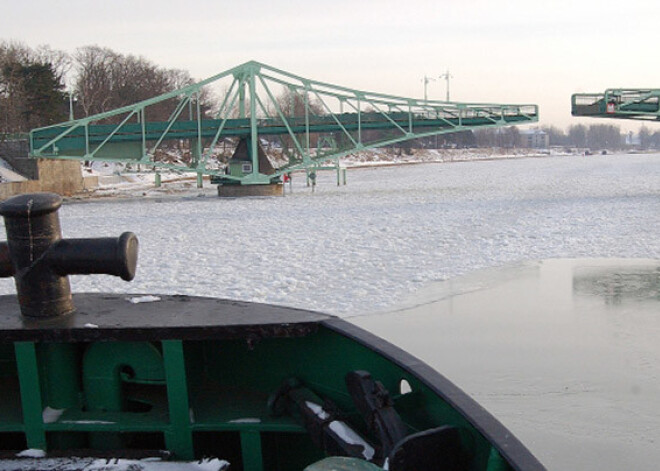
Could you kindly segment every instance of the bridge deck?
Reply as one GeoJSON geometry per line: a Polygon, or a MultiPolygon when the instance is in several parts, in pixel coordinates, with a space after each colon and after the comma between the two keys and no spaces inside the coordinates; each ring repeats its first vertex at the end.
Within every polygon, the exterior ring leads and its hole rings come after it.
{"type": "Polygon", "coordinates": [[[656,89],[608,89],[602,93],[588,93],[571,95],[572,116],[599,117],[656,120],[660,120],[660,90],[656,89]]]}
{"type": "MultiPolygon", "coordinates": [[[[58,153],[69,152],[84,152],[88,144],[97,145],[104,142],[109,143],[155,141],[159,139],[168,140],[193,139],[198,137],[209,138],[215,137],[224,121],[208,119],[200,122],[193,120],[185,120],[174,122],[147,122],[144,127],[139,123],[126,123],[120,126],[113,124],[96,124],[84,126],[78,126],[71,130],[71,125],[54,126],[33,131],[31,138],[31,146],[33,150],[39,149],[56,138],[58,153]]],[[[287,118],[288,124],[293,133],[327,133],[363,130],[392,130],[400,128],[412,132],[418,132],[422,129],[433,130],[440,130],[462,126],[484,126],[497,123],[519,124],[537,119],[537,114],[534,109],[522,114],[518,109],[498,114],[486,111],[469,113],[465,117],[454,115],[439,117],[410,116],[406,113],[392,113],[385,115],[373,113],[361,115],[359,120],[357,113],[315,117],[307,125],[305,117],[287,118]]],[[[218,137],[248,137],[251,132],[251,123],[249,118],[243,119],[227,119],[218,137]]],[[[283,120],[276,118],[264,118],[258,120],[258,134],[263,135],[278,135],[289,134],[289,129],[283,120]]]]}

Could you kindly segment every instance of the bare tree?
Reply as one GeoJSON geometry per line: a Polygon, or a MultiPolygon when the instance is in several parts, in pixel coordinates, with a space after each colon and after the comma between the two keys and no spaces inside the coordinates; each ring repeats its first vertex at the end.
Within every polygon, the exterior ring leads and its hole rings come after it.
{"type": "Polygon", "coordinates": [[[545,126],[541,129],[546,132],[549,138],[549,146],[562,146],[567,145],[568,139],[566,135],[563,130],[557,127],[553,126],[545,126]]]}
{"type": "Polygon", "coordinates": [[[622,140],[619,126],[603,124],[589,126],[587,133],[587,141],[589,146],[593,148],[604,149],[620,149],[622,140]]]}
{"type": "Polygon", "coordinates": [[[33,57],[38,62],[45,64],[51,64],[55,77],[59,82],[64,83],[67,81],[67,77],[71,69],[73,64],[71,55],[64,51],[52,49],[49,45],[40,45],[35,49],[33,57]]]}
{"type": "Polygon", "coordinates": [[[577,124],[575,125],[571,125],[568,130],[568,139],[570,144],[576,147],[581,147],[583,148],[587,146],[587,127],[581,124],[577,124]]]}
{"type": "MultiPolygon", "coordinates": [[[[181,88],[194,83],[188,72],[178,69],[164,69],[142,57],[130,55],[122,55],[109,49],[96,46],[87,46],[77,50],[75,55],[76,91],[83,114],[87,116],[134,104],[181,88]]],[[[177,98],[150,105],[146,111],[148,121],[163,121],[168,119],[178,103],[177,98]]],[[[204,117],[208,110],[212,108],[212,98],[209,91],[203,91],[192,100],[195,110],[198,100],[204,117]]],[[[193,119],[192,113],[182,114],[179,119],[193,119]]]]}
{"type": "Polygon", "coordinates": [[[116,63],[119,59],[119,55],[109,49],[96,46],[86,46],[78,49],[74,55],[76,74],[75,89],[79,104],[85,116],[101,113],[110,109],[115,87],[113,73],[116,63]]]}
{"type": "Polygon", "coordinates": [[[640,141],[640,145],[642,149],[647,149],[650,147],[651,143],[651,135],[652,137],[650,130],[644,125],[642,125],[638,133],[640,141]]]}

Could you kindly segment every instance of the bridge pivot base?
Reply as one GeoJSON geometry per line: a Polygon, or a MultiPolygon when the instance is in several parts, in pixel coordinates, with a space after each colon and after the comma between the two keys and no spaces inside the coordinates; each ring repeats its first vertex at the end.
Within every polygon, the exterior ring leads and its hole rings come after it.
{"type": "Polygon", "coordinates": [[[257,196],[283,196],[283,183],[276,183],[274,184],[264,184],[242,185],[218,185],[218,197],[234,197],[257,196]]]}

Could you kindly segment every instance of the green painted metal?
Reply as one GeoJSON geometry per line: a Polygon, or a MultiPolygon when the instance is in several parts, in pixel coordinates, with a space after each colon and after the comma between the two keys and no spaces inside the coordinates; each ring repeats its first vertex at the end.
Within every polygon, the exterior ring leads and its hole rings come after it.
{"type": "Polygon", "coordinates": [[[240,434],[243,464],[244,468],[255,471],[262,471],[264,468],[262,454],[261,434],[256,431],[242,431],[240,434]]]}
{"type": "MultiPolygon", "coordinates": [[[[391,392],[397,410],[413,433],[446,424],[460,428],[463,445],[471,453],[470,470],[507,471],[512,469],[484,437],[457,411],[417,378],[376,351],[322,326],[318,331],[300,337],[262,338],[256,343],[246,342],[245,338],[194,340],[176,339],[145,342],[49,343],[16,342],[13,354],[7,348],[0,349],[2,363],[15,362],[15,368],[2,368],[7,383],[17,375],[21,385],[22,426],[15,431],[25,435],[28,445],[33,448],[67,450],[89,446],[101,451],[117,447],[140,449],[154,437],[162,437],[162,448],[170,450],[178,460],[198,459],[209,454],[242,462],[244,471],[301,469],[324,457],[294,415],[274,416],[268,405],[268,399],[286,381],[294,377],[316,395],[335,404],[343,413],[342,417],[361,433],[368,433],[346,389],[344,378],[347,371],[366,369],[391,392]],[[159,388],[152,397],[153,407],[136,411],[120,396],[148,392],[155,384],[159,388]],[[42,385],[48,384],[44,396],[62,407],[62,415],[44,424],[42,418],[42,385]],[[66,379],[77,369],[83,380],[67,384],[50,381],[63,371],[66,379]],[[410,385],[411,392],[399,392],[402,379],[410,385]],[[131,366],[130,378],[120,365],[131,366]],[[55,360],[49,359],[47,353],[53,353],[55,360]]],[[[0,451],[7,431],[0,428],[0,451]]]]}
{"type": "Polygon", "coordinates": [[[503,458],[496,448],[492,447],[488,461],[488,471],[506,471],[509,469],[509,465],[507,463],[503,458]]]}
{"type": "Polygon", "coordinates": [[[40,344],[38,349],[39,361],[43,369],[42,380],[45,404],[54,409],[66,409],[80,405],[81,380],[78,367],[79,361],[78,350],[74,344],[59,343],[40,344]]]}
{"type": "Polygon", "coordinates": [[[199,175],[214,175],[243,184],[265,184],[289,172],[335,161],[357,151],[392,145],[411,139],[470,129],[532,123],[538,121],[538,106],[532,105],[462,103],[414,99],[352,89],[308,79],[253,61],[218,74],[206,80],[160,96],[108,112],[30,131],[30,155],[35,158],[73,159],[88,161],[109,160],[140,164],[180,171],[195,172],[199,175]],[[226,174],[217,156],[221,143],[236,145],[239,138],[248,138],[253,166],[250,173],[243,175],[226,174]],[[258,146],[267,141],[281,149],[282,157],[274,175],[261,174],[258,164],[258,146]],[[202,112],[200,96],[204,93],[220,90],[220,103],[212,118],[202,112]],[[186,164],[171,163],[167,155],[175,146],[184,144],[192,155],[186,164]],[[168,120],[155,121],[148,118],[155,107],[170,103],[173,109],[168,120]]]}
{"type": "Polygon", "coordinates": [[[162,344],[167,387],[169,414],[171,427],[165,435],[166,447],[173,452],[178,459],[191,461],[194,457],[194,449],[190,424],[190,409],[183,343],[179,340],[163,340],[162,344]]]}
{"type": "Polygon", "coordinates": [[[162,355],[156,347],[148,342],[99,342],[90,346],[84,356],[82,374],[87,409],[101,411],[121,411],[124,405],[124,398],[122,394],[122,382],[150,384],[165,384],[165,373],[162,355]]]}
{"type": "Polygon", "coordinates": [[[42,413],[43,409],[39,369],[35,344],[31,342],[17,342],[14,344],[17,369],[20,386],[21,405],[23,414],[24,427],[27,445],[31,448],[46,450],[46,439],[43,424],[42,413]]]}
{"type": "Polygon", "coordinates": [[[660,120],[660,89],[610,88],[601,93],[585,93],[573,94],[571,98],[571,108],[573,116],[628,119],[645,120],[660,120]]]}

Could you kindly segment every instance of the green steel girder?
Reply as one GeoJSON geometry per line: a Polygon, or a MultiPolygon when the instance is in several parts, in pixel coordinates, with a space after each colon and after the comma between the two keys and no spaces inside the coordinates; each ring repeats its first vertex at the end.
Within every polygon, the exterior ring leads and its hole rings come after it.
{"type": "Polygon", "coordinates": [[[285,173],[318,165],[327,161],[334,161],[353,152],[390,145],[412,139],[469,129],[527,124],[538,121],[538,106],[532,105],[480,104],[421,100],[352,89],[311,80],[252,61],[216,75],[206,80],[160,96],[108,112],[30,131],[30,156],[36,158],[71,159],[90,161],[100,160],[132,163],[187,172],[216,175],[245,184],[267,183],[285,173]],[[249,138],[253,172],[241,177],[224,174],[223,166],[213,162],[213,156],[221,142],[235,144],[241,138],[249,138]],[[275,174],[265,176],[259,172],[257,148],[264,139],[279,140],[288,161],[277,168],[275,174]],[[200,107],[201,95],[216,87],[223,87],[219,106],[213,118],[203,115],[200,107]],[[192,156],[188,164],[171,163],[163,156],[168,150],[167,144],[187,142],[192,156]],[[170,103],[173,109],[167,120],[150,120],[149,115],[154,106],[170,103]],[[323,140],[335,143],[331,148],[324,148],[319,143],[323,140]]]}
{"type": "Polygon", "coordinates": [[[602,93],[585,93],[573,94],[571,98],[571,108],[573,116],[647,120],[660,120],[660,89],[609,88],[602,93]]]}

